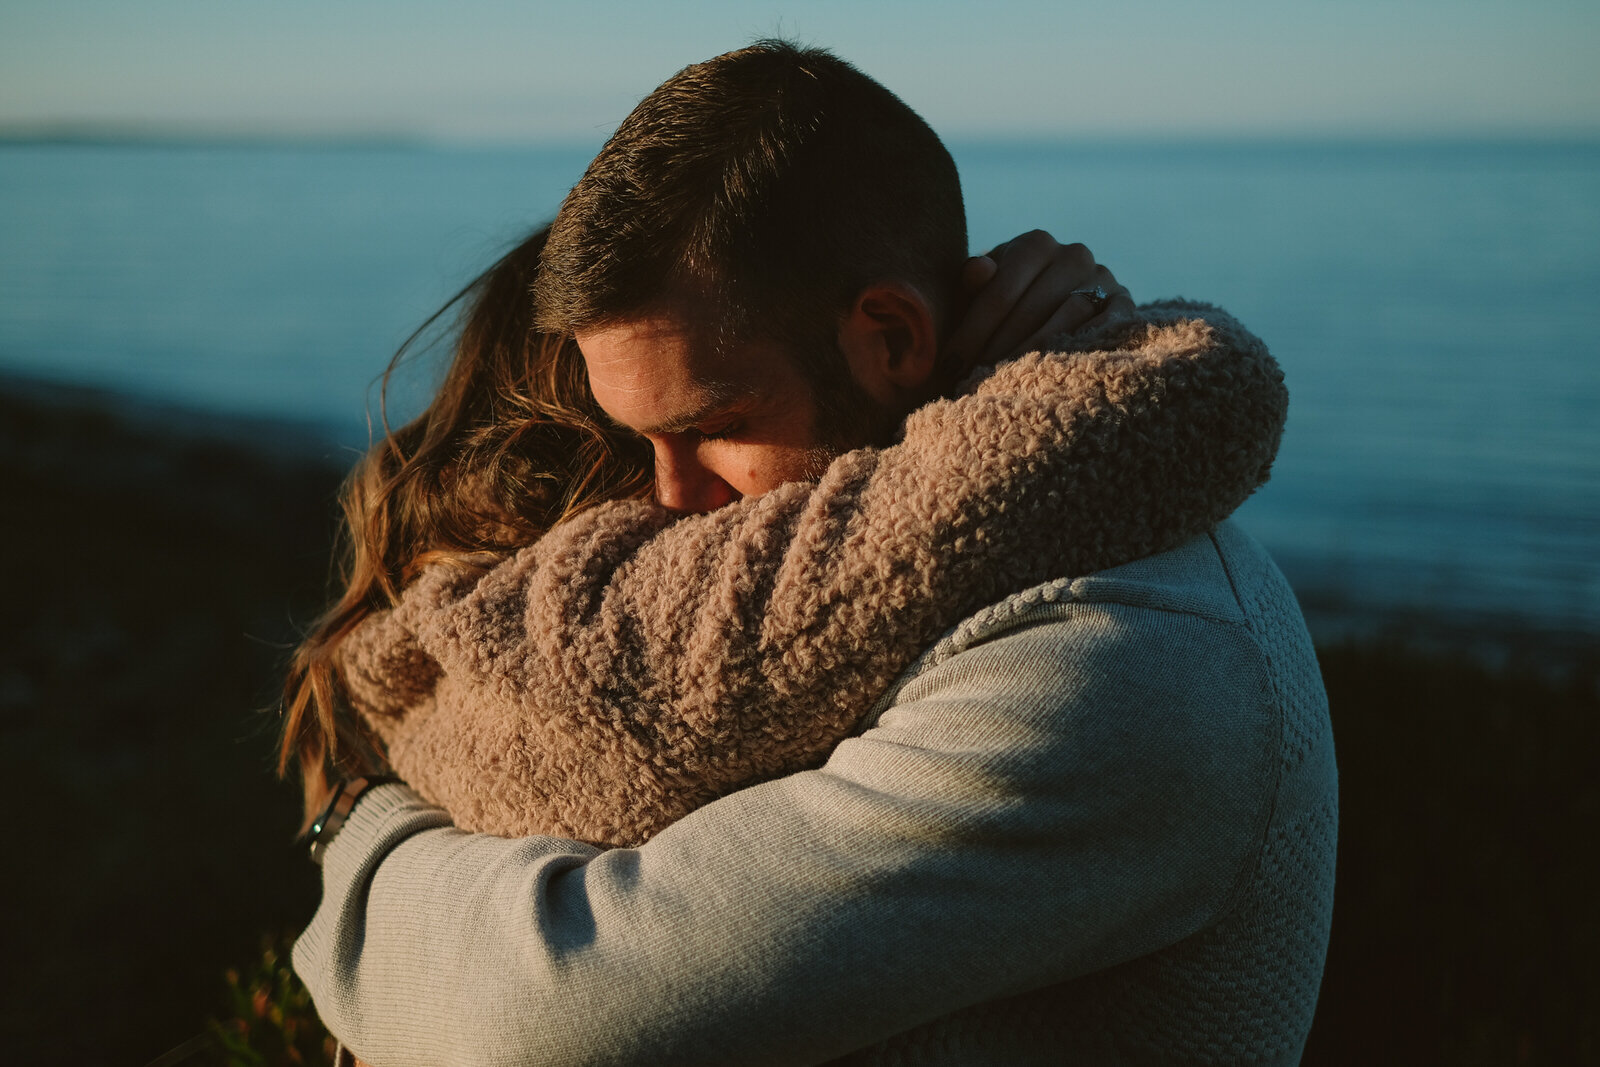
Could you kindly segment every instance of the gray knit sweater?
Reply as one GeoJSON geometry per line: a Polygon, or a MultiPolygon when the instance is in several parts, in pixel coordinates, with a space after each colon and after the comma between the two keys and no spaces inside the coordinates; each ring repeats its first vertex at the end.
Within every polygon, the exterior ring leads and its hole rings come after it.
{"type": "Polygon", "coordinates": [[[325,1020],[362,1058],[385,1067],[509,1064],[815,1064],[849,1053],[848,1063],[951,1065],[1296,1063],[1311,1023],[1331,918],[1337,791],[1333,746],[1317,665],[1291,592],[1264,552],[1229,523],[1168,552],[1075,580],[1049,581],[975,613],[931,649],[896,684],[864,732],[839,744],[822,767],[755,786],[701,807],[636,849],[603,850],[550,836],[515,840],[462,832],[405,786],[382,786],[363,799],[326,855],[323,902],[293,956],[325,1020]]]}

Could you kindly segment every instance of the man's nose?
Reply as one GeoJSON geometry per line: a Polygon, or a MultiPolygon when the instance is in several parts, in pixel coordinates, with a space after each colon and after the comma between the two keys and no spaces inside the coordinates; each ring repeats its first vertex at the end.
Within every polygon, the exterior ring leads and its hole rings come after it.
{"type": "Polygon", "coordinates": [[[718,475],[705,467],[690,449],[656,445],[655,493],[657,501],[668,510],[697,513],[715,510],[737,499],[740,494],[718,475]]]}

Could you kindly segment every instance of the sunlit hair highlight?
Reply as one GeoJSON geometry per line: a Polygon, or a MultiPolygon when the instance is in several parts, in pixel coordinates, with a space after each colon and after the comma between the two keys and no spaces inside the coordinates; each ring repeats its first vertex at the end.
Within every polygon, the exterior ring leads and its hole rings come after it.
{"type": "Polygon", "coordinates": [[[611,425],[594,403],[575,342],[535,331],[532,291],[548,231],[545,227],[530,236],[452,298],[402,345],[384,375],[384,396],[397,367],[452,309],[463,308],[452,363],[426,411],[396,431],[388,428],[348,475],[339,494],[343,513],[337,557],[336,597],[293,654],[283,693],[283,733],[277,770],[286,777],[297,765],[304,785],[307,821],[321,808],[335,780],[385,768],[382,747],[347,704],[340,681],[338,657],[341,642],[367,615],[393,606],[405,585],[430,563],[481,571],[562,521],[600,502],[648,495],[651,488],[649,447],[611,425]]]}

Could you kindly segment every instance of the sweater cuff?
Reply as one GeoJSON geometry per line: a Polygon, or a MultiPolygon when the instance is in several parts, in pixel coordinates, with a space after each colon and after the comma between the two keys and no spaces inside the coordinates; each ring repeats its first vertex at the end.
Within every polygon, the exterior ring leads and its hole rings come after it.
{"type": "Polygon", "coordinates": [[[317,969],[312,961],[322,961],[332,929],[339,921],[343,909],[339,906],[365,897],[365,888],[385,856],[402,842],[420,831],[453,826],[447,811],[426,802],[415,790],[401,783],[388,783],[371,788],[363,793],[325,852],[323,866],[323,900],[310,924],[297,941],[294,956],[297,970],[307,979],[307,969],[317,969]]]}
{"type": "Polygon", "coordinates": [[[387,783],[370,789],[361,796],[328,848],[325,861],[325,884],[337,880],[342,884],[368,859],[378,860],[404,838],[424,829],[453,825],[447,811],[429,803],[411,787],[402,783],[387,783]]]}

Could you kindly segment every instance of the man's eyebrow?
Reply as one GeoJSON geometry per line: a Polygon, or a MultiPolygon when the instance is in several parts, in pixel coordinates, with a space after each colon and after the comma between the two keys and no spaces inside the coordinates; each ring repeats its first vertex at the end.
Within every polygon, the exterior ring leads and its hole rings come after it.
{"type": "Polygon", "coordinates": [[[707,389],[703,399],[693,408],[656,423],[640,427],[621,427],[643,436],[676,434],[691,429],[711,417],[724,414],[734,407],[738,398],[735,391],[723,385],[710,385],[707,389]]]}

